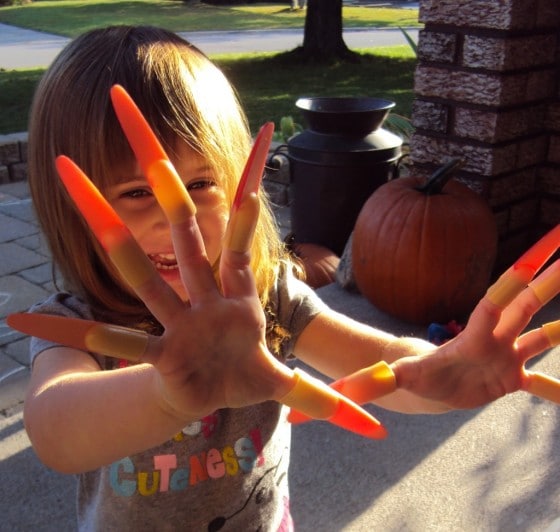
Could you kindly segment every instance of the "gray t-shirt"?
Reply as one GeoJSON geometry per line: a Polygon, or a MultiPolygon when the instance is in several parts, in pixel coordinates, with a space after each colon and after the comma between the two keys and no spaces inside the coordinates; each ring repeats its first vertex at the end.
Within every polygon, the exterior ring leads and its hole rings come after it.
{"type": "MultiPolygon", "coordinates": [[[[288,531],[293,529],[289,508],[289,494],[287,478],[290,453],[290,426],[286,419],[286,409],[276,402],[269,401],[254,406],[236,409],[222,409],[186,427],[171,440],[160,446],[132,456],[125,457],[108,466],[79,475],[78,492],[78,525],[80,530],[122,531],[127,530],[157,531],[176,530],[288,531]]],[[[309,287],[285,271],[279,278],[271,299],[279,324],[292,333],[282,350],[282,359],[286,359],[299,335],[312,318],[324,309],[324,304],[309,287]]],[[[59,292],[31,309],[36,312],[91,319],[91,313],[85,304],[72,295],[59,292]]],[[[34,337],[31,343],[31,359],[55,344],[34,337]]]]}

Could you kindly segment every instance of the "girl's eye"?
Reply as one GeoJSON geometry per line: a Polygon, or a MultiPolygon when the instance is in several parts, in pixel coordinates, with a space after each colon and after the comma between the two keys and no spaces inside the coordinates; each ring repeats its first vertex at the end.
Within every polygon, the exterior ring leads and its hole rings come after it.
{"type": "Polygon", "coordinates": [[[197,180],[189,183],[187,185],[187,190],[190,191],[199,190],[209,188],[215,186],[216,186],[216,182],[212,180],[206,179],[207,180],[202,179],[201,180],[197,180]]]}
{"type": "Polygon", "coordinates": [[[147,197],[152,196],[152,194],[150,190],[140,188],[138,189],[134,189],[126,191],[122,193],[121,192],[121,197],[125,198],[134,199],[138,199],[147,197]]]}

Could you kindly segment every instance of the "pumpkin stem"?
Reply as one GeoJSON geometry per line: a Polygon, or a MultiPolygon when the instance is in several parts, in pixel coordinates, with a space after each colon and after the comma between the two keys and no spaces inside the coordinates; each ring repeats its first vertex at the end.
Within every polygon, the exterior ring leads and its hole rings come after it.
{"type": "Polygon", "coordinates": [[[427,195],[433,195],[441,193],[443,188],[455,173],[463,164],[463,160],[459,158],[453,158],[444,165],[436,170],[427,180],[423,185],[416,187],[417,190],[427,195]]]}

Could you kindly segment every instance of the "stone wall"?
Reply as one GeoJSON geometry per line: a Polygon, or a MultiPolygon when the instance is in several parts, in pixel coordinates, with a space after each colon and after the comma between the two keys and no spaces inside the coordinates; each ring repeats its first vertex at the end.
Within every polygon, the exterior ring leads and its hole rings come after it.
{"type": "Polygon", "coordinates": [[[3,184],[27,179],[27,132],[4,135],[0,135],[0,184],[3,184]]]}
{"type": "Polygon", "coordinates": [[[499,267],[509,263],[550,227],[560,222],[560,121],[559,60],[560,8],[557,0],[420,0],[420,21],[426,25],[420,33],[412,120],[417,129],[411,143],[411,160],[416,172],[428,174],[440,163],[452,157],[462,157],[465,163],[459,177],[488,200],[495,214],[500,236],[499,267]]]}

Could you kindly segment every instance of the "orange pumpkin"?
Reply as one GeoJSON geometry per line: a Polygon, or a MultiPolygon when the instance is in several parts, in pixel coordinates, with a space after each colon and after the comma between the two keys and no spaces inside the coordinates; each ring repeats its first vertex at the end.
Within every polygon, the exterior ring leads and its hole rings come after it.
{"type": "Polygon", "coordinates": [[[299,257],[305,272],[305,280],[308,285],[314,288],[319,288],[335,281],[336,272],[341,258],[329,249],[323,246],[311,243],[293,243],[293,252],[299,257]]]}
{"type": "Polygon", "coordinates": [[[356,283],[361,293],[379,309],[400,319],[419,324],[435,322],[444,323],[465,318],[485,292],[489,282],[497,251],[497,230],[494,216],[487,203],[476,193],[460,182],[448,179],[461,162],[454,160],[434,174],[429,180],[418,177],[404,177],[387,182],[376,190],[365,203],[355,223],[352,246],[352,267],[356,283]]]}

